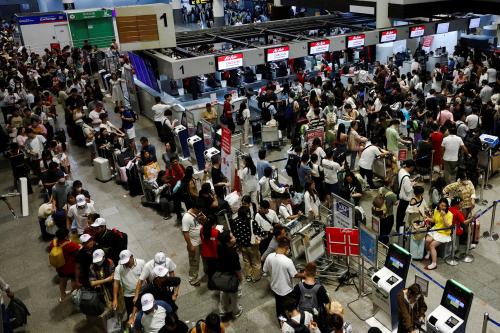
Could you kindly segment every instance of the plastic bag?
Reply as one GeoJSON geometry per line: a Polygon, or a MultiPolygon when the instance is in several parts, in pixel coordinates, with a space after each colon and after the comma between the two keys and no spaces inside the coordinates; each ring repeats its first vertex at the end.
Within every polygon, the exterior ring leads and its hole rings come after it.
{"type": "Polygon", "coordinates": [[[229,205],[233,213],[236,213],[241,206],[241,199],[237,192],[235,191],[229,194],[224,198],[225,200],[229,205]]]}

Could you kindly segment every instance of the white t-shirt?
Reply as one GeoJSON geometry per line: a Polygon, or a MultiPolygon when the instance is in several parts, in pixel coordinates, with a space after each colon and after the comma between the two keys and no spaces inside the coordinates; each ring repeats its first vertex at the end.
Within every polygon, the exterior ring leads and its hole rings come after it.
{"type": "Polygon", "coordinates": [[[264,264],[263,271],[270,274],[271,278],[271,288],[273,292],[281,296],[288,295],[293,289],[293,279],[297,273],[297,271],[291,259],[286,256],[282,254],[273,253],[268,255],[266,259],[264,264]]]}
{"type": "Polygon", "coordinates": [[[312,211],[314,217],[319,216],[319,207],[320,203],[319,196],[315,194],[315,200],[313,197],[308,191],[305,191],[304,195],[305,213],[308,217],[309,216],[311,211],[312,211]]]}
{"type": "Polygon", "coordinates": [[[253,175],[251,173],[250,169],[247,167],[244,168],[239,170],[238,173],[239,178],[240,178],[243,190],[244,193],[247,194],[258,190],[258,185],[257,174],[253,175]]]}
{"type": "Polygon", "coordinates": [[[148,314],[144,313],[141,319],[141,324],[143,327],[143,333],[156,333],[160,331],[163,326],[165,326],[165,320],[167,313],[166,309],[158,304],[155,310],[148,314]]]}
{"type": "Polygon", "coordinates": [[[84,230],[88,227],[88,215],[92,213],[96,213],[93,203],[87,203],[86,206],[82,207],[77,207],[76,204],[71,206],[68,210],[67,216],[71,219],[76,218],[77,232],[79,235],[83,234],[84,230]]]}
{"type": "Polygon", "coordinates": [[[46,141],[45,137],[41,135],[34,135],[36,136],[32,139],[28,139],[26,143],[28,150],[32,153],[37,155],[33,157],[40,160],[41,156],[41,155],[44,149],[44,145],[46,141]]]}
{"type": "Polygon", "coordinates": [[[360,157],[359,163],[359,167],[368,170],[372,170],[374,161],[377,157],[381,155],[381,153],[378,147],[373,145],[370,145],[363,150],[360,157]]]}
{"type": "Polygon", "coordinates": [[[275,211],[271,209],[269,209],[267,214],[264,215],[267,219],[267,220],[263,217],[261,212],[256,213],[255,218],[255,220],[260,227],[263,231],[268,232],[272,229],[272,224],[277,223],[279,223],[279,219],[275,211]]]}
{"type": "Polygon", "coordinates": [[[473,130],[477,128],[480,123],[480,118],[478,115],[474,114],[471,114],[466,117],[466,121],[467,127],[471,130],[473,130]]]}
{"type": "MultiPolygon", "coordinates": [[[[281,329],[282,333],[294,333],[295,329],[286,322],[284,322],[281,329]]],[[[313,319],[313,315],[309,312],[308,311],[304,311],[304,325],[307,327],[313,319]]],[[[301,323],[301,314],[299,313],[298,315],[291,317],[291,321],[292,320],[297,323],[301,323]]],[[[320,333],[318,329],[315,330],[310,332],[319,333],[320,333]]]]}
{"type": "Polygon", "coordinates": [[[319,157],[317,163],[315,163],[319,165],[322,159],[325,158],[326,154],[322,147],[317,147],[313,154],[315,154],[319,157]]]}
{"type": "Polygon", "coordinates": [[[462,139],[456,135],[449,135],[443,139],[442,143],[442,147],[444,147],[445,151],[443,155],[443,160],[445,161],[454,162],[458,161],[458,159],[459,151],[460,147],[464,145],[462,139]]]}
{"type": "Polygon", "coordinates": [[[105,113],[104,108],[101,112],[97,112],[94,108],[89,114],[89,118],[93,119],[92,120],[92,124],[95,125],[100,125],[102,121],[101,120],[99,117],[99,116],[101,113],[105,113]]]}
{"type": "Polygon", "coordinates": [[[496,69],[491,67],[487,69],[488,79],[488,83],[495,83],[497,78],[497,71],[496,69]]]}
{"type": "MultiPolygon", "coordinates": [[[[153,259],[144,264],[142,271],[139,278],[140,280],[144,281],[149,280],[147,281],[152,282],[155,276],[153,272],[154,267],[158,265],[154,262],[154,259],[153,259]]],[[[167,272],[171,272],[175,271],[176,267],[175,263],[169,258],[167,257],[164,265],[163,266],[169,271],[167,272]]]]}
{"type": "Polygon", "coordinates": [[[152,106],[152,110],[154,114],[153,119],[156,122],[162,122],[164,118],[165,118],[164,113],[168,108],[168,106],[164,104],[156,104],[152,106]]]}
{"type": "Polygon", "coordinates": [[[330,184],[334,184],[338,183],[338,179],[337,174],[341,169],[341,167],[338,163],[333,161],[334,160],[323,159],[321,163],[322,168],[323,167],[325,179],[325,183],[330,184]]]}
{"type": "Polygon", "coordinates": [[[185,213],[182,219],[182,232],[189,232],[190,241],[193,246],[197,246],[201,244],[201,240],[200,231],[202,226],[201,225],[198,221],[196,217],[194,216],[189,212],[188,212],[186,213],[185,213]]]}
{"type": "Polygon", "coordinates": [[[145,264],[145,261],[141,259],[135,259],[134,257],[135,264],[131,269],[121,264],[116,267],[114,275],[114,280],[119,281],[123,289],[125,297],[131,297],[135,295],[135,289],[140,276],[145,264]]]}
{"type": "Polygon", "coordinates": [[[289,204],[285,205],[284,203],[281,203],[279,209],[279,215],[285,219],[285,220],[289,218],[288,217],[292,216],[293,214],[292,206],[289,204]]]}

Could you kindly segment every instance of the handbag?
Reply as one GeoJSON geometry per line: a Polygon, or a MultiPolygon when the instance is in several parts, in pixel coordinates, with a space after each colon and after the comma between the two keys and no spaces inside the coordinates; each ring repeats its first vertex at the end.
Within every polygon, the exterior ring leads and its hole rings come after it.
{"type": "Polygon", "coordinates": [[[99,316],[104,312],[105,308],[105,304],[102,300],[100,295],[97,291],[89,290],[82,290],[80,294],[80,302],[79,306],[82,313],[89,316],[99,316]]]}
{"type": "Polygon", "coordinates": [[[239,280],[235,274],[230,272],[218,272],[218,271],[213,274],[211,278],[208,282],[208,289],[213,290],[217,290],[219,291],[232,293],[237,292],[239,284],[239,280]]]}

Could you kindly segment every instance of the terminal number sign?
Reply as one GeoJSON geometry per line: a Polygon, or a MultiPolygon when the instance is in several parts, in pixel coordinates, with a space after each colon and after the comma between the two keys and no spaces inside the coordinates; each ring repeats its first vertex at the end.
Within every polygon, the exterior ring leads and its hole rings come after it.
{"type": "Polygon", "coordinates": [[[364,46],[365,42],[365,35],[363,34],[361,34],[359,35],[348,36],[347,39],[347,47],[349,48],[353,48],[360,47],[364,46]]]}
{"type": "Polygon", "coordinates": [[[309,54],[312,55],[324,53],[329,51],[330,41],[331,40],[322,40],[320,41],[310,42],[309,45],[309,54]]]}
{"type": "Polygon", "coordinates": [[[217,70],[221,71],[222,70],[226,70],[238,68],[243,66],[243,54],[241,53],[236,53],[238,54],[234,54],[223,56],[221,56],[217,57],[217,70]]]}
{"type": "Polygon", "coordinates": [[[410,28],[410,38],[415,38],[423,36],[425,32],[425,26],[415,26],[410,28]]]}
{"type": "Polygon", "coordinates": [[[266,49],[267,61],[268,62],[283,60],[285,60],[289,58],[289,46],[281,46],[283,47],[279,47],[266,49]]]}
{"type": "Polygon", "coordinates": [[[380,43],[392,42],[396,40],[397,36],[397,29],[390,29],[392,30],[381,31],[380,34],[380,43]]]}

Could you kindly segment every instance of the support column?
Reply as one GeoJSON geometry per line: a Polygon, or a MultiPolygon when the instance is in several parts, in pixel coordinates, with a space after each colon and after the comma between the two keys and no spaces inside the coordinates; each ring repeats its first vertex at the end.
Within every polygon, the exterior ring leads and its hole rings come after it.
{"type": "Polygon", "coordinates": [[[391,26],[391,23],[388,16],[389,1],[387,0],[377,0],[376,3],[376,27],[377,29],[389,27],[391,26]]]}
{"type": "Polygon", "coordinates": [[[212,7],[214,19],[214,26],[216,27],[225,25],[224,0],[214,0],[212,4],[212,7]]]}
{"type": "Polygon", "coordinates": [[[72,0],[62,0],[64,10],[70,10],[75,9],[74,1],[72,0]]]}

